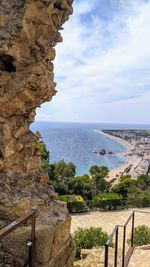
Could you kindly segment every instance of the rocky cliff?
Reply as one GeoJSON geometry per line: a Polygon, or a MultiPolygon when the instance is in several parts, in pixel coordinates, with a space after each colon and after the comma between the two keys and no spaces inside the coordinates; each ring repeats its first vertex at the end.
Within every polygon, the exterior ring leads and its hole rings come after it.
{"type": "MultiPolygon", "coordinates": [[[[32,207],[37,207],[39,210],[37,221],[37,248],[36,267],[47,267],[72,266],[73,248],[72,242],[70,238],[70,219],[66,208],[63,204],[56,201],[56,195],[51,188],[47,184],[47,174],[42,171],[40,167],[40,154],[36,147],[38,139],[29,129],[30,124],[34,121],[36,108],[46,101],[50,101],[56,93],[52,60],[53,61],[55,57],[55,45],[63,40],[60,33],[63,24],[69,17],[72,13],[72,0],[1,0],[0,3],[0,216],[2,225],[14,219],[23,214],[32,207]],[[38,240],[42,239],[42,247],[38,240]]],[[[3,247],[9,252],[17,255],[20,250],[19,258],[23,258],[24,253],[24,249],[20,242],[25,242],[29,230],[27,226],[25,229],[20,230],[19,234],[11,234],[9,239],[4,240],[3,247]],[[15,247],[10,246],[14,241],[15,247]]]]}

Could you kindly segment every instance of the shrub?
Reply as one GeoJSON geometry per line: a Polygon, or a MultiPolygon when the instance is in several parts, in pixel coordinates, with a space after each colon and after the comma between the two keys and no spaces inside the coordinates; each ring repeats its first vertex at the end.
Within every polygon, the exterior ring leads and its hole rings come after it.
{"type": "Polygon", "coordinates": [[[60,195],[62,196],[58,196],[58,200],[67,202],[67,205],[69,212],[73,213],[86,212],[88,209],[84,200],[82,197],[83,196],[77,195],[60,195]]]}
{"type": "Polygon", "coordinates": [[[85,201],[81,202],[83,201],[70,201],[72,202],[68,202],[67,205],[68,209],[70,213],[75,213],[84,212],[88,211],[88,209],[85,203],[85,201]]]}
{"type": "Polygon", "coordinates": [[[93,201],[92,202],[92,207],[101,208],[99,209],[106,210],[114,210],[120,207],[123,207],[124,206],[126,201],[123,199],[122,198],[122,197],[115,193],[104,193],[100,194],[94,197],[93,201]]]}
{"type": "Polygon", "coordinates": [[[60,197],[59,195],[57,199],[61,201],[68,202],[69,202],[69,198],[70,199],[68,195],[61,195],[60,197]]]}
{"type": "Polygon", "coordinates": [[[147,192],[139,195],[137,196],[139,197],[129,197],[128,201],[128,205],[132,207],[139,207],[137,208],[146,207],[150,207],[150,193],[147,192]]]}
{"type": "Polygon", "coordinates": [[[108,237],[107,233],[102,231],[102,228],[96,228],[92,227],[88,229],[84,229],[80,228],[74,233],[73,237],[76,247],[76,259],[79,259],[81,255],[81,249],[90,249],[94,247],[97,247],[104,246],[105,242],[107,241],[108,237]]]}
{"type": "Polygon", "coordinates": [[[97,207],[95,208],[100,208],[102,210],[115,210],[119,208],[123,208],[121,207],[125,206],[125,200],[120,198],[121,199],[110,199],[100,200],[95,203],[93,202],[92,206],[97,207]]]}
{"type": "MultiPolygon", "coordinates": [[[[135,246],[140,246],[150,244],[150,228],[144,225],[143,225],[136,227],[134,230],[134,239],[133,241],[135,246]]],[[[130,241],[131,240],[128,240],[128,244],[130,241]]]]}
{"type": "Polygon", "coordinates": [[[82,196],[80,195],[76,195],[74,198],[74,200],[80,202],[84,202],[84,200],[82,196]]]}
{"type": "Polygon", "coordinates": [[[121,197],[116,193],[103,193],[96,195],[94,198],[94,200],[104,199],[102,200],[107,199],[117,199],[121,197]]]}

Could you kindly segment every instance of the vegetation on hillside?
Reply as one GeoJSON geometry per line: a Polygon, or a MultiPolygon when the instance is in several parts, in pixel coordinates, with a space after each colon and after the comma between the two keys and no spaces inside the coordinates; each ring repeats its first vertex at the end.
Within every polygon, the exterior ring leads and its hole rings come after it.
{"type": "Polygon", "coordinates": [[[54,163],[50,163],[50,154],[41,138],[41,134],[38,132],[36,132],[39,138],[39,142],[36,148],[41,152],[42,166],[48,173],[49,177],[48,183],[53,186],[55,190],[59,195],[59,200],[63,200],[66,201],[69,209],[72,212],[86,211],[87,209],[86,203],[91,208],[96,207],[104,210],[108,210],[127,207],[146,207],[150,206],[150,176],[146,174],[140,175],[136,180],[132,178],[130,174],[124,175],[120,177],[120,182],[114,185],[106,180],[107,175],[109,171],[106,166],[99,166],[93,165],[89,170],[89,174],[85,174],[80,176],[76,174],[76,166],[72,162],[66,163],[62,160],[54,163]],[[81,196],[83,201],[77,200],[76,196],[81,196]]]}
{"type": "Polygon", "coordinates": [[[42,140],[42,137],[40,132],[38,131],[35,132],[35,133],[38,137],[39,138],[39,142],[37,143],[36,147],[39,151],[41,156],[42,163],[42,167],[45,168],[47,168],[49,164],[50,157],[50,153],[47,149],[45,144],[42,140]]]}
{"type": "MultiPolygon", "coordinates": [[[[62,160],[54,163],[50,163],[50,154],[41,138],[40,133],[36,133],[39,137],[39,142],[36,148],[41,152],[42,166],[40,166],[48,172],[49,178],[48,184],[53,185],[59,195],[58,200],[66,202],[70,212],[84,212],[89,210],[89,208],[98,208],[104,210],[122,209],[126,207],[150,207],[150,176],[146,174],[140,175],[135,181],[129,174],[121,176],[120,182],[114,185],[106,180],[109,169],[104,166],[92,166],[89,170],[89,174],[80,175],[76,175],[76,166],[72,162],[66,163],[62,160]]],[[[81,253],[81,249],[90,249],[94,247],[98,247],[103,246],[108,238],[107,232],[103,232],[101,228],[92,228],[88,229],[79,229],[74,233],[73,237],[76,247],[76,259],[80,259],[81,253]]],[[[140,226],[134,229],[134,245],[145,245],[150,243],[150,228],[144,226],[140,226]]]]}

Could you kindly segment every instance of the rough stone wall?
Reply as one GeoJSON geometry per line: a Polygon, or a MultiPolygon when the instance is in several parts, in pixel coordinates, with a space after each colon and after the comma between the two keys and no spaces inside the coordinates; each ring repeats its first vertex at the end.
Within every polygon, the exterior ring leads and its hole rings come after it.
{"type": "Polygon", "coordinates": [[[54,47],[57,43],[63,41],[59,31],[62,25],[68,18],[72,11],[71,0],[1,0],[0,7],[0,84],[0,161],[0,170],[6,172],[11,175],[16,172],[22,175],[27,175],[36,171],[40,163],[40,158],[35,146],[37,137],[28,129],[35,116],[35,109],[43,103],[52,99],[56,92],[55,88],[53,68],[53,61],[55,57],[55,51],[54,47]]]}
{"type": "MultiPolygon", "coordinates": [[[[51,187],[47,185],[47,174],[40,169],[40,156],[36,146],[38,139],[29,129],[30,124],[34,121],[36,108],[46,101],[50,101],[56,93],[53,69],[53,61],[55,57],[55,45],[62,40],[60,32],[62,26],[72,13],[72,0],[0,0],[0,226],[15,219],[33,207],[37,207],[39,210],[37,221],[37,233],[36,267],[68,267],[72,266],[73,256],[73,245],[70,236],[70,218],[67,210],[64,204],[56,201],[56,195],[51,187]],[[39,247],[41,238],[43,246],[39,247]]],[[[24,254],[25,248],[22,244],[26,242],[30,228],[26,227],[21,229],[18,235],[14,233],[4,240],[4,249],[12,254],[11,248],[15,256],[20,251],[19,257],[24,259],[24,254]],[[14,249],[12,245],[15,239],[14,249]]]]}

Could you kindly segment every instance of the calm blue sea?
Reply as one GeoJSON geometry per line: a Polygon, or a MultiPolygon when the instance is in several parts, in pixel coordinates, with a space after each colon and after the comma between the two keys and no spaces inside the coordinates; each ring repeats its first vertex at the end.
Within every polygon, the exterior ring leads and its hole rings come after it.
{"type": "Polygon", "coordinates": [[[111,139],[99,133],[95,132],[95,130],[108,129],[150,129],[150,126],[144,125],[103,124],[77,123],[51,122],[34,122],[31,127],[31,129],[34,133],[37,130],[41,132],[44,141],[47,147],[50,152],[50,162],[53,162],[64,159],[67,162],[73,162],[76,166],[76,170],[78,175],[88,173],[89,168],[93,165],[103,165],[107,166],[110,170],[118,167],[124,164],[127,159],[116,154],[118,153],[126,151],[126,148],[122,145],[111,139]],[[111,151],[115,153],[114,155],[108,155],[104,156],[96,155],[91,152],[95,150],[99,151],[103,148],[107,150],[111,151]]]}

